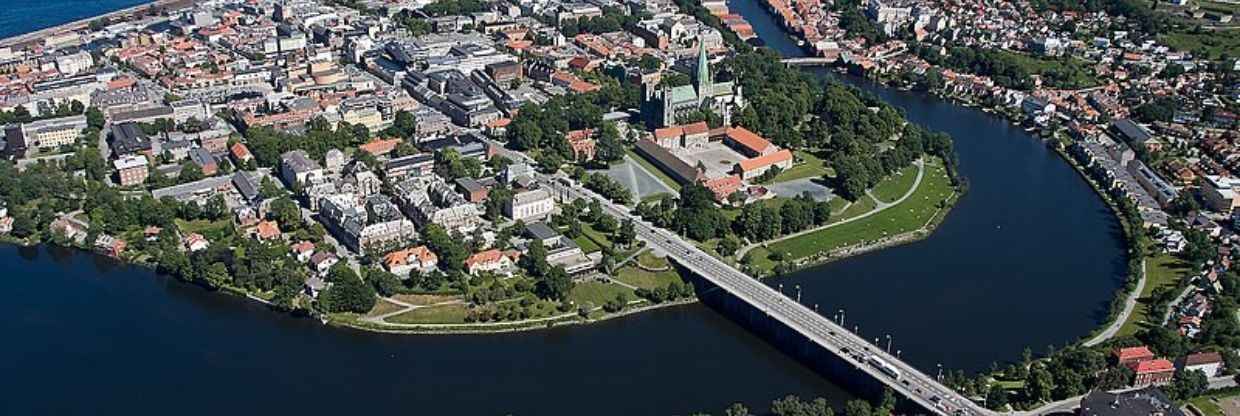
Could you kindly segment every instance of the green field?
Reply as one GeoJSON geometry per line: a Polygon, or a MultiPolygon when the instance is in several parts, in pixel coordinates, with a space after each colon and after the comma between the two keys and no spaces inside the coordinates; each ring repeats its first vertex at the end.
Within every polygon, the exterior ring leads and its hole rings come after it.
{"type": "Polygon", "coordinates": [[[1204,414],[1204,416],[1224,416],[1225,414],[1220,406],[1212,400],[1216,398],[1213,396],[1201,396],[1189,400],[1190,403],[1204,414]]]}
{"type": "Polygon", "coordinates": [[[873,188],[872,193],[880,202],[890,203],[894,202],[906,194],[912,187],[916,179],[918,168],[915,166],[910,166],[905,168],[885,179],[873,188]]]}
{"type": "Polygon", "coordinates": [[[601,306],[606,302],[616,298],[618,294],[623,293],[631,300],[636,299],[633,290],[613,283],[591,281],[576,283],[569,295],[569,299],[578,305],[586,305],[601,306]]]}
{"type": "Polygon", "coordinates": [[[647,251],[638,257],[637,261],[648,268],[655,269],[668,267],[668,270],[656,272],[648,271],[631,264],[620,269],[617,273],[615,279],[626,284],[641,288],[650,289],[665,287],[670,283],[683,280],[676,269],[672,268],[666,259],[656,257],[647,251]]]}
{"type": "MultiPolygon", "coordinates": [[[[954,192],[945,170],[941,163],[927,163],[925,175],[921,184],[908,199],[883,211],[866,218],[771,244],[769,250],[786,253],[788,259],[800,259],[838,248],[914,231],[923,227],[939,209],[940,204],[954,192]]],[[[856,204],[844,213],[855,212],[856,204]]],[[[753,254],[759,254],[756,249],[753,254]]]]}
{"type": "Polygon", "coordinates": [[[453,304],[414,309],[408,312],[387,318],[386,321],[395,323],[412,324],[458,324],[465,323],[465,319],[468,314],[468,308],[460,304],[453,304]]]}
{"type": "Polygon", "coordinates": [[[821,177],[825,175],[828,170],[825,166],[824,161],[819,157],[809,152],[798,150],[794,152],[796,163],[790,168],[782,172],[773,179],[770,183],[776,183],[812,177],[821,177]]]}
{"type": "MultiPolygon", "coordinates": [[[[1030,74],[1039,74],[1045,76],[1049,74],[1057,74],[1058,82],[1053,82],[1052,87],[1074,89],[1093,87],[1099,84],[1089,63],[1076,58],[1045,58],[1026,55],[1002,50],[996,52],[1011,58],[1010,62],[1023,68],[1030,74]]],[[[1046,79],[1047,82],[1056,81],[1052,79],[1046,79]]]]}
{"type": "Polygon", "coordinates": [[[1240,30],[1221,30],[1219,31],[1208,31],[1201,33],[1177,32],[1171,32],[1160,37],[1161,40],[1177,50],[1191,52],[1198,54],[1204,52],[1206,59],[1220,59],[1224,54],[1234,59],[1240,55],[1240,30]]]}
{"type": "Polygon", "coordinates": [[[1180,260],[1168,254],[1160,254],[1146,259],[1146,283],[1140,295],[1132,313],[1122,325],[1116,336],[1120,337],[1134,334],[1148,325],[1151,319],[1160,321],[1161,317],[1149,317],[1149,296],[1159,287],[1173,288],[1177,286],[1179,281],[1190,272],[1187,264],[1180,260]]]}
{"type": "Polygon", "coordinates": [[[872,198],[867,195],[861,197],[850,205],[839,215],[831,218],[832,222],[836,222],[861,215],[871,211],[876,208],[877,204],[872,198]]]}

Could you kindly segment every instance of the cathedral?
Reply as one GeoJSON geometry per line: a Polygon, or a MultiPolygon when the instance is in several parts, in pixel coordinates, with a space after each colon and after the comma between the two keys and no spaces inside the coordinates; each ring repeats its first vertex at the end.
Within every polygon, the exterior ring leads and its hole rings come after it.
{"type": "Polygon", "coordinates": [[[703,109],[721,117],[724,125],[730,125],[733,108],[742,108],[744,104],[741,87],[733,81],[715,83],[712,78],[704,42],[699,42],[699,50],[692,84],[673,87],[644,87],[645,103],[645,112],[656,127],[662,127],[679,124],[678,117],[703,109]]]}

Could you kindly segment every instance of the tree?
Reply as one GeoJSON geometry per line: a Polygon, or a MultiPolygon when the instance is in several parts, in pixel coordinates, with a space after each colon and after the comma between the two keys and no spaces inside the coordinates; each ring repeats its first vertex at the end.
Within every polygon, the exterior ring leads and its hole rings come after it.
{"type": "Polygon", "coordinates": [[[1008,395],[1006,390],[1002,386],[996,385],[992,385],[989,390],[986,396],[986,402],[987,408],[994,410],[1002,410],[1006,408],[1008,403],[1008,395]]]}
{"type": "Polygon", "coordinates": [[[369,285],[365,284],[353,270],[343,263],[337,263],[328,273],[328,281],[332,284],[319,296],[319,301],[325,311],[336,313],[343,312],[364,313],[370,311],[376,303],[375,290],[369,285]]]}
{"type": "Polygon", "coordinates": [[[371,283],[376,293],[385,297],[391,296],[397,294],[401,284],[398,278],[393,274],[377,268],[369,268],[365,270],[366,280],[371,283]]]}
{"type": "Polygon", "coordinates": [[[625,149],[621,139],[620,134],[614,122],[603,123],[603,127],[600,133],[597,147],[596,156],[600,161],[609,162],[617,161],[623,158],[625,154],[625,149]]]}
{"type": "Polygon", "coordinates": [[[751,416],[749,409],[740,402],[731,404],[725,411],[725,416],[751,416]]]}
{"type": "Polygon", "coordinates": [[[416,115],[405,110],[399,110],[396,114],[392,128],[397,136],[408,141],[416,138],[418,121],[416,115]]]}
{"type": "Polygon", "coordinates": [[[185,183],[197,181],[203,179],[205,176],[201,168],[196,164],[192,162],[185,162],[182,166],[179,174],[177,178],[179,183],[185,183]]]}
{"type": "Polygon", "coordinates": [[[1054,388],[1052,375],[1044,368],[1040,366],[1036,366],[1030,372],[1030,374],[1026,381],[1025,390],[1025,396],[1029,399],[1035,402],[1047,402],[1051,401],[1053,388],[1054,388]]]}
{"type": "Polygon", "coordinates": [[[274,200],[271,204],[271,217],[279,224],[287,230],[295,230],[301,228],[302,223],[302,219],[300,207],[290,198],[285,196],[274,200]]]}
{"type": "Polygon", "coordinates": [[[1197,370],[1186,371],[1182,369],[1175,374],[1174,379],[1167,392],[1172,399],[1181,401],[1202,395],[1209,388],[1209,384],[1204,372],[1197,370]]]}
{"type": "Polygon", "coordinates": [[[555,300],[565,300],[572,289],[574,284],[570,277],[563,267],[559,266],[555,266],[551,271],[537,281],[535,287],[536,294],[544,299],[555,300]]]}
{"type": "Polygon", "coordinates": [[[220,262],[214,262],[208,267],[203,276],[204,277],[203,282],[209,287],[213,289],[219,289],[231,281],[231,277],[225,265],[220,262]]]}
{"type": "Polygon", "coordinates": [[[724,256],[732,256],[741,247],[741,242],[733,233],[728,233],[720,240],[717,246],[717,251],[724,256]]]}
{"type": "Polygon", "coordinates": [[[616,244],[627,247],[633,244],[636,240],[636,236],[637,236],[633,219],[627,218],[621,223],[619,230],[615,233],[615,240],[616,244]]]}
{"type": "Polygon", "coordinates": [[[844,412],[846,416],[870,416],[874,414],[871,404],[867,401],[858,399],[859,400],[851,400],[846,403],[844,412]]]}

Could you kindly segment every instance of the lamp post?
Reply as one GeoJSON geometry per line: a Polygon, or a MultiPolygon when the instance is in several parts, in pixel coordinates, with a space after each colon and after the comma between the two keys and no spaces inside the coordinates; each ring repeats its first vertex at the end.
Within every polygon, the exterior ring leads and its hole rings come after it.
{"type": "Polygon", "coordinates": [[[886,335],[887,344],[886,349],[889,354],[891,351],[892,341],[892,337],[890,334],[886,334],[886,335]]]}
{"type": "Polygon", "coordinates": [[[799,304],[801,301],[801,288],[799,284],[797,284],[796,286],[795,284],[796,296],[796,300],[799,304]]]}

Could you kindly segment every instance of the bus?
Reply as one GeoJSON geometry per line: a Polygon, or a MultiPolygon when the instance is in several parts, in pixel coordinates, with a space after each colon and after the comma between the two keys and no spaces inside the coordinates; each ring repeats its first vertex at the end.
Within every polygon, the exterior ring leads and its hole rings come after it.
{"type": "Polygon", "coordinates": [[[891,377],[897,380],[901,379],[901,372],[894,366],[874,355],[869,355],[866,360],[873,367],[877,368],[891,377]]]}

